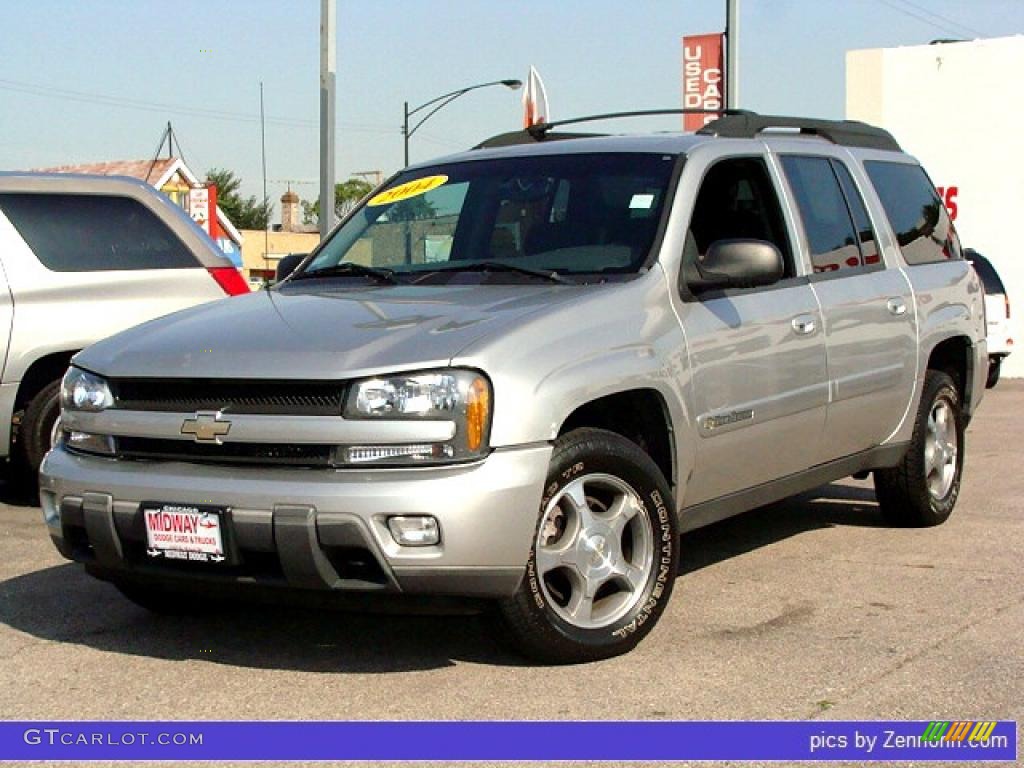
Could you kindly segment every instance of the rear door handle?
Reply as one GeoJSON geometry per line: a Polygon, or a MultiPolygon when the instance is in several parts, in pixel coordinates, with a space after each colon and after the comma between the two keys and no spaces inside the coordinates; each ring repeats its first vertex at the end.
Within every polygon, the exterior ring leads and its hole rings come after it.
{"type": "Polygon", "coordinates": [[[887,309],[889,313],[895,316],[903,316],[907,311],[907,304],[900,298],[890,298],[887,302],[887,309]]]}
{"type": "Polygon", "coordinates": [[[813,316],[809,314],[805,314],[794,317],[791,322],[793,328],[796,333],[802,335],[808,335],[813,333],[817,327],[813,316]]]}

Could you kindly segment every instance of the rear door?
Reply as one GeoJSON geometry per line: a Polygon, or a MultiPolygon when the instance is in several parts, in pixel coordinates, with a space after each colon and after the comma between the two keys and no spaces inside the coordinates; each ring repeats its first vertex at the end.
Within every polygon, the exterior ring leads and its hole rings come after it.
{"type": "Polygon", "coordinates": [[[811,285],[823,312],[829,388],[826,434],[820,461],[847,456],[881,444],[896,430],[906,414],[914,388],[917,360],[917,334],[913,298],[908,280],[895,264],[888,268],[860,189],[841,153],[831,156],[781,153],[780,162],[800,218],[802,235],[812,266],[811,285]]]}
{"type": "Polygon", "coordinates": [[[691,407],[699,436],[694,467],[683,503],[688,506],[739,491],[800,471],[817,462],[827,401],[825,349],[817,300],[800,267],[778,195],[776,182],[764,155],[724,158],[712,163],[702,178],[691,215],[681,268],[682,320],[690,357],[691,407]],[[714,241],[735,238],[749,238],[773,242],[782,253],[786,264],[786,277],[776,284],[762,288],[695,293],[689,290],[694,260],[701,258],[714,241]]]}

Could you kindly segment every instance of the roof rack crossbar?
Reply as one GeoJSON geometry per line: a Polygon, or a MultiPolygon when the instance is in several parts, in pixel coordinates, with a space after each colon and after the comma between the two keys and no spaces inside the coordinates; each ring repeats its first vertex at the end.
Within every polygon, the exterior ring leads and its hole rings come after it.
{"type": "Polygon", "coordinates": [[[901,151],[900,146],[888,131],[862,122],[849,120],[835,121],[749,113],[726,115],[709,123],[699,130],[697,134],[733,138],[753,138],[772,129],[795,129],[801,134],[819,136],[838,145],[896,151],[901,151]]]}
{"type": "Polygon", "coordinates": [[[536,139],[543,139],[551,129],[565,125],[614,119],[633,117],[667,115],[705,114],[721,114],[733,116],[755,114],[745,110],[737,110],[729,109],[721,110],[699,109],[660,109],[605,113],[536,124],[525,129],[536,139]]]}

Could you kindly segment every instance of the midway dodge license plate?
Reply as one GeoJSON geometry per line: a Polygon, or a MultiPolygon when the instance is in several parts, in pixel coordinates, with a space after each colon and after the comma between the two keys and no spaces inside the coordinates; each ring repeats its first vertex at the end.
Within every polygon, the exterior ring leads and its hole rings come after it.
{"type": "Polygon", "coordinates": [[[150,503],[142,506],[147,538],[147,555],[153,559],[222,563],[226,560],[223,543],[222,526],[224,508],[172,503],[150,503]]]}

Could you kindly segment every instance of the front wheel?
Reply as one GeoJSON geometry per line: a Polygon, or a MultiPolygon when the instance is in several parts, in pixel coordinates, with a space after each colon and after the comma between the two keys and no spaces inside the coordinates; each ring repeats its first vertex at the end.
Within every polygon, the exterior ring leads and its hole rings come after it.
{"type": "Polygon", "coordinates": [[[960,488],[963,461],[964,425],[960,395],[952,378],[944,372],[927,370],[911,443],[899,467],[874,471],[876,494],[883,516],[892,524],[910,527],[934,526],[943,523],[952,513],[960,488]]]}
{"type": "Polygon", "coordinates": [[[59,433],[60,401],[60,380],[49,383],[28,402],[23,415],[12,457],[15,469],[14,477],[16,481],[32,488],[36,488],[36,480],[39,467],[45,454],[55,446],[59,433]]]}
{"type": "Polygon", "coordinates": [[[678,532],[668,484],[653,460],[636,445],[613,432],[579,428],[556,441],[525,577],[516,594],[498,604],[504,629],[525,655],[546,663],[576,663],[611,657],[631,650],[654,627],[671,594],[678,564],[678,532]]]}

